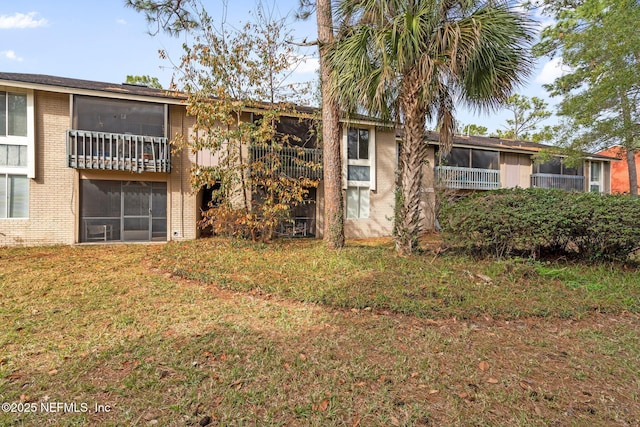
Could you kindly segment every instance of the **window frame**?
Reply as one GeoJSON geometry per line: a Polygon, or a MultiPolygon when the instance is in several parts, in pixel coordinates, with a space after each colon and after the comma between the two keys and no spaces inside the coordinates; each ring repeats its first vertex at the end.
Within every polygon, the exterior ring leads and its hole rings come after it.
{"type": "Polygon", "coordinates": [[[0,189],[0,194],[3,194],[4,201],[2,205],[0,205],[0,221],[5,220],[20,220],[29,219],[30,202],[29,198],[30,188],[30,179],[26,174],[4,173],[0,172],[0,178],[4,178],[4,183],[0,182],[0,185],[4,185],[4,189],[0,189]],[[25,201],[25,216],[10,216],[11,208],[16,204],[11,202],[15,199],[11,190],[10,177],[23,177],[26,181],[26,194],[24,195],[25,201]]]}
{"type": "Polygon", "coordinates": [[[35,178],[35,138],[34,115],[34,95],[33,90],[29,90],[11,87],[0,86],[0,92],[5,92],[5,120],[6,132],[8,132],[9,111],[8,110],[8,95],[12,94],[26,95],[26,115],[27,123],[26,136],[8,135],[0,135],[0,145],[13,146],[25,146],[27,151],[26,165],[14,166],[4,165],[0,165],[0,174],[13,175],[25,175],[31,179],[35,178]]]}
{"type": "MultiPolygon", "coordinates": [[[[343,142],[342,146],[343,156],[343,189],[345,190],[349,187],[368,187],[370,191],[375,191],[376,187],[376,130],[374,126],[361,125],[357,124],[343,126],[343,142]],[[350,128],[358,131],[358,136],[360,135],[360,131],[364,130],[368,131],[368,159],[350,159],[348,155],[349,133],[350,128]],[[369,168],[369,181],[352,180],[348,179],[349,166],[360,166],[369,168]]],[[[358,152],[359,150],[359,142],[358,144],[358,152]]]]}
{"type": "Polygon", "coordinates": [[[345,212],[345,219],[350,220],[369,219],[371,210],[370,205],[371,201],[369,187],[365,186],[350,186],[346,189],[345,212]],[[357,203],[356,208],[357,212],[356,216],[349,216],[349,191],[353,191],[353,190],[357,191],[357,203]],[[366,197],[366,215],[363,211],[363,206],[362,202],[364,197],[366,197]]]}
{"type": "Polygon", "coordinates": [[[604,162],[590,161],[589,164],[589,186],[588,188],[589,192],[595,192],[602,193],[604,184],[604,166],[603,168],[604,162]],[[593,168],[596,164],[598,167],[598,175],[596,180],[594,180],[593,173],[593,168]],[[597,186],[597,190],[592,189],[595,186],[597,186]]]}

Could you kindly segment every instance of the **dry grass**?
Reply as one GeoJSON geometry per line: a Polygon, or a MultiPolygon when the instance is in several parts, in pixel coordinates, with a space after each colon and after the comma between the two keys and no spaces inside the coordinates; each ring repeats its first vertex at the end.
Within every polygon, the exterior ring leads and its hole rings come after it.
{"type": "MultiPolygon", "coordinates": [[[[36,413],[0,413],[0,425],[196,425],[207,415],[213,425],[339,425],[354,426],[401,425],[639,425],[640,417],[640,320],[637,313],[637,272],[616,271],[614,266],[589,267],[583,274],[578,266],[480,264],[453,258],[418,257],[406,260],[393,256],[388,246],[352,246],[334,257],[315,242],[286,242],[268,246],[205,241],[162,246],[113,246],[0,249],[0,402],[37,404],[36,413]],[[544,318],[478,308],[471,316],[457,316],[441,310],[429,315],[424,304],[402,303],[401,292],[387,294],[380,279],[385,273],[388,286],[402,280],[411,289],[424,278],[413,271],[419,263],[438,278],[438,286],[463,286],[458,273],[472,282],[481,281],[479,274],[491,276],[491,292],[468,293],[478,299],[478,307],[489,306],[481,295],[504,300],[497,288],[525,282],[538,287],[538,299],[552,301],[543,294],[549,283],[566,286],[569,298],[596,292],[601,310],[574,309],[575,315],[551,308],[544,318]],[[46,413],[39,410],[43,402],[86,403],[89,411],[46,413]],[[623,285],[587,286],[606,272],[623,285]],[[631,300],[621,305],[610,301],[610,293],[626,293],[631,300]],[[359,286],[353,293],[340,278],[345,275],[359,286]],[[112,411],[94,413],[94,404],[109,405],[112,411]],[[318,292],[331,307],[312,302],[318,292]],[[187,273],[206,281],[175,277],[187,273]],[[352,306],[355,293],[366,294],[352,306]],[[305,259],[303,268],[294,262],[296,257],[305,259]],[[243,268],[249,264],[259,264],[254,271],[243,268]],[[542,279],[517,276],[526,272],[542,279]],[[202,262],[207,268],[189,270],[202,262]],[[364,286],[371,279],[377,286],[364,286]]],[[[429,296],[406,296],[404,300],[427,300],[429,296]]],[[[455,311],[465,307],[451,304],[455,311]]]]}

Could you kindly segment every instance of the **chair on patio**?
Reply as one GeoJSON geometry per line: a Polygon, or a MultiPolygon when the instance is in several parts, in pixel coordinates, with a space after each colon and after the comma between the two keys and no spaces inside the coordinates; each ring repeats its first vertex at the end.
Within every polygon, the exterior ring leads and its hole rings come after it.
{"type": "Polygon", "coordinates": [[[85,223],[85,237],[86,241],[104,241],[111,240],[113,237],[112,225],[107,224],[99,225],[89,225],[85,223]]]}

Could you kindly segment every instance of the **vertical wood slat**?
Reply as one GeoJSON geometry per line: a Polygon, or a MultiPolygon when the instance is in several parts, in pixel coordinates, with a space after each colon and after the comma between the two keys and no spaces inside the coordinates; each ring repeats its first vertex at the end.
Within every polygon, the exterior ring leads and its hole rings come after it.
{"type": "Polygon", "coordinates": [[[447,188],[458,189],[485,190],[500,189],[500,171],[496,170],[446,166],[439,166],[434,168],[435,178],[437,183],[447,188]]]}
{"type": "Polygon", "coordinates": [[[167,138],[137,135],[119,134],[78,130],[68,130],[66,134],[68,163],[69,167],[81,169],[98,169],[143,172],[170,172],[170,152],[167,138]],[[150,159],[145,159],[145,144],[151,148],[150,159]]]}

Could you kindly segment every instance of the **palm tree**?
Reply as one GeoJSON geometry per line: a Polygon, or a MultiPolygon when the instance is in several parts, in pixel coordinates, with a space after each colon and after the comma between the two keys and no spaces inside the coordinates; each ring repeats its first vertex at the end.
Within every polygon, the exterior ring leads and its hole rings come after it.
{"type": "Polygon", "coordinates": [[[350,111],[364,109],[369,114],[389,122],[402,123],[403,137],[400,155],[400,175],[398,203],[395,222],[396,249],[401,254],[411,254],[417,247],[417,240],[420,229],[420,191],[427,150],[424,135],[426,121],[435,119],[440,132],[440,143],[445,152],[450,149],[455,128],[454,103],[461,103],[480,110],[497,108],[511,93],[513,88],[529,74],[532,63],[529,49],[534,29],[525,16],[513,10],[505,0],[342,0],[336,14],[342,28],[329,53],[333,90],[342,107],[350,111]]]}

